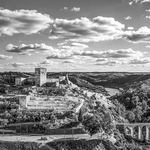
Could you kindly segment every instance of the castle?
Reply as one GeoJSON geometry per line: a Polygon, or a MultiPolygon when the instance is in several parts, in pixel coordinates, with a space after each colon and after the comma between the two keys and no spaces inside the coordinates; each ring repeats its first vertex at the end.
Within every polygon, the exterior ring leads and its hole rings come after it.
{"type": "Polygon", "coordinates": [[[61,76],[58,78],[47,78],[47,69],[45,68],[41,68],[41,67],[39,68],[35,68],[35,72],[34,76],[17,76],[15,79],[15,85],[21,85],[26,81],[30,82],[34,82],[36,86],[41,86],[47,82],[59,82],[65,79],[65,76],[61,76]]]}
{"type": "Polygon", "coordinates": [[[43,84],[47,82],[47,69],[45,68],[35,68],[35,75],[36,81],[36,85],[42,86],[43,84]]]}

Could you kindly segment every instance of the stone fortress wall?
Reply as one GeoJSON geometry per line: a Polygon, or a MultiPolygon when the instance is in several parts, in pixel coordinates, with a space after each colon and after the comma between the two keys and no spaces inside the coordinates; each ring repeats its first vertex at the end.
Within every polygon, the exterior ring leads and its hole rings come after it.
{"type": "Polygon", "coordinates": [[[23,77],[19,76],[21,77],[16,77],[15,80],[15,85],[22,85],[23,81],[25,81],[27,79],[29,81],[34,81],[36,84],[36,86],[41,86],[47,82],[59,82],[65,79],[65,76],[61,76],[58,78],[47,78],[47,69],[45,68],[35,68],[35,76],[31,76],[24,78],[26,77],[23,77]]]}

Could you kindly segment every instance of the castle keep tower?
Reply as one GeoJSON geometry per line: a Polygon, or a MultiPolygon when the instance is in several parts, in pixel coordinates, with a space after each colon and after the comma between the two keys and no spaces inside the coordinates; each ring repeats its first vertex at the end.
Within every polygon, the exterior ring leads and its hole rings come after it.
{"type": "Polygon", "coordinates": [[[46,84],[47,73],[47,69],[45,68],[35,68],[36,84],[37,85],[42,86],[45,82],[46,84]]]}

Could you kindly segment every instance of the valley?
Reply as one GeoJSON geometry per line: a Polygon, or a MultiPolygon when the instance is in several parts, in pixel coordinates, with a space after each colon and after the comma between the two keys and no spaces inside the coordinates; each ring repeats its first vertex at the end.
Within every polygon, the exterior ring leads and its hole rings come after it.
{"type": "MultiPolygon", "coordinates": [[[[121,144],[117,139],[118,139],[121,134],[126,141],[126,136],[130,136],[130,129],[126,128],[123,132],[120,129],[120,124],[141,123],[149,123],[149,98],[150,88],[149,73],[142,73],[90,73],[47,73],[47,75],[53,82],[46,83],[41,86],[37,86],[28,82],[22,82],[22,85],[15,85],[15,80],[13,80],[15,73],[10,73],[3,81],[4,86],[1,90],[0,106],[1,110],[0,117],[1,121],[1,125],[0,129],[5,141],[14,141],[18,140],[21,142],[28,142],[30,141],[40,143],[45,143],[52,142],[55,140],[64,139],[71,140],[71,138],[83,138],[87,140],[96,139],[104,140],[105,138],[112,143],[118,144],[122,147],[126,147],[130,142],[128,141],[126,146],[121,144]],[[61,76],[65,76],[59,81],[53,78],[59,79],[61,76]],[[46,140],[40,142],[40,137],[44,139],[45,138],[46,140]],[[119,128],[115,128],[116,124],[118,124],[119,128]],[[11,134],[10,137],[4,134],[11,134]],[[7,82],[9,79],[12,83],[7,82]],[[13,74],[12,80],[11,78],[11,74],[13,74]],[[18,137],[19,134],[22,137],[18,137]],[[58,82],[56,85],[55,82],[58,82]]],[[[133,138],[137,144],[138,142],[135,140],[136,132],[129,138],[133,138]]],[[[145,134],[144,129],[141,133],[145,134]]],[[[31,77],[34,73],[30,73],[31,77]]],[[[144,138],[140,138],[141,142],[144,138]]],[[[19,73],[24,75],[26,73],[19,73]]]]}

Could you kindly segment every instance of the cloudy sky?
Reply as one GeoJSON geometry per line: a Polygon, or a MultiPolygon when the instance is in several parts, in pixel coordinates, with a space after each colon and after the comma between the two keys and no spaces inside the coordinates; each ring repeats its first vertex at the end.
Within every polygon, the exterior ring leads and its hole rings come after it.
{"type": "Polygon", "coordinates": [[[150,0],[13,0],[13,3],[8,0],[0,0],[1,7],[0,8],[0,71],[34,71],[34,67],[46,67],[50,71],[56,72],[65,71],[86,71],[90,72],[95,71],[99,72],[110,71],[150,71],[150,0]]]}

